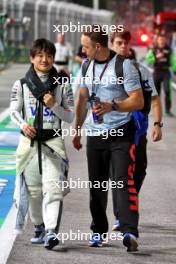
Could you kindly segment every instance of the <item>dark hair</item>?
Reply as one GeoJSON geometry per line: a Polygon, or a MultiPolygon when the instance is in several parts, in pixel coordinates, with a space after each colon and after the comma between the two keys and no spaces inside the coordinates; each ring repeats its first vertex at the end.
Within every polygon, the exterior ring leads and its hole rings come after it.
{"type": "Polygon", "coordinates": [[[30,50],[30,55],[31,57],[35,57],[35,55],[42,51],[42,50],[48,53],[49,54],[51,54],[54,58],[56,51],[56,49],[54,44],[48,40],[43,38],[39,39],[38,39],[34,41],[32,46],[30,50]]]}
{"type": "Polygon", "coordinates": [[[125,30],[121,32],[113,32],[111,36],[110,35],[110,39],[111,43],[113,43],[115,38],[118,37],[123,39],[124,40],[128,41],[128,43],[131,39],[131,35],[130,31],[125,30]]]}
{"type": "Polygon", "coordinates": [[[157,38],[161,37],[166,38],[166,34],[164,32],[160,32],[157,36],[157,38]]]}
{"type": "Polygon", "coordinates": [[[91,41],[96,42],[94,43],[99,43],[100,45],[104,47],[108,47],[108,37],[107,33],[106,33],[103,31],[101,26],[99,25],[91,25],[91,27],[87,28],[88,29],[84,31],[83,34],[84,35],[89,37],[91,41]]]}

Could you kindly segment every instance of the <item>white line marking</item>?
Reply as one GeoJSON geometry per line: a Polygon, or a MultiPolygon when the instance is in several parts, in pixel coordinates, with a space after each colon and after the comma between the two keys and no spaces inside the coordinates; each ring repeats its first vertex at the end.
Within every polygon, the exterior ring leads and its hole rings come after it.
{"type": "Polygon", "coordinates": [[[0,183],[4,183],[9,182],[7,181],[9,180],[5,179],[0,178],[0,183]]]}
{"type": "Polygon", "coordinates": [[[0,187],[3,187],[7,185],[6,183],[1,183],[0,181],[0,187]]]}
{"type": "MultiPolygon", "coordinates": [[[[15,229],[16,213],[16,209],[14,205],[12,205],[11,209],[10,209],[8,214],[5,219],[5,221],[0,229],[0,264],[6,264],[8,258],[14,243],[17,235],[14,230],[15,229]]],[[[9,108],[7,108],[1,113],[0,114],[0,122],[2,122],[9,114],[9,108]]],[[[0,178],[0,192],[2,192],[2,191],[8,183],[8,180],[7,180],[0,178]]],[[[8,143],[9,146],[9,138],[6,133],[1,132],[0,141],[2,140],[6,142],[3,143],[8,143]]],[[[18,133],[13,134],[13,138],[11,133],[11,140],[12,142],[18,138],[19,137],[18,133]]],[[[10,163],[13,170],[15,167],[15,163],[12,161],[8,163],[10,163]]],[[[13,153],[15,152],[11,151],[7,153],[9,154],[11,153],[15,154],[13,153]]],[[[8,169],[6,165],[4,169],[8,169]]],[[[3,165],[1,164],[0,164],[1,167],[3,165]]],[[[6,152],[3,154],[7,154],[6,152]]],[[[10,167],[9,164],[8,167],[10,167]]]]}
{"type": "Polygon", "coordinates": [[[12,248],[17,235],[14,230],[15,225],[16,213],[16,209],[14,205],[13,205],[10,210],[7,216],[5,221],[0,229],[0,263],[2,264],[6,264],[7,260],[12,248]]]}

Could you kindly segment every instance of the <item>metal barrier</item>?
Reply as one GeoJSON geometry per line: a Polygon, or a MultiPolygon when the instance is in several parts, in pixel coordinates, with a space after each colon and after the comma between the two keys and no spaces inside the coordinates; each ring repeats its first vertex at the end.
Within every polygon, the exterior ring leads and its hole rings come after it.
{"type": "MultiPolygon", "coordinates": [[[[105,24],[110,25],[112,21],[112,12],[104,10],[95,10],[87,7],[61,1],[51,0],[53,1],[39,0],[22,0],[18,1],[14,0],[7,0],[3,2],[3,8],[4,12],[8,15],[9,19],[8,18],[6,28],[7,32],[5,38],[8,41],[12,43],[21,43],[27,47],[30,47],[33,40],[39,38],[47,38],[52,41],[55,42],[57,34],[54,30],[53,25],[69,25],[70,22],[77,26],[79,24],[83,25],[100,24],[105,24]]],[[[81,33],[77,30],[73,32],[69,31],[66,35],[66,41],[71,42],[76,52],[80,44],[80,37],[81,33]]]]}
{"type": "Polygon", "coordinates": [[[34,39],[41,38],[47,38],[52,41],[55,42],[58,32],[54,31],[54,26],[70,25],[70,21],[75,26],[77,26],[76,31],[77,32],[69,30],[66,34],[66,41],[70,42],[75,53],[76,53],[80,43],[80,37],[81,33],[78,29],[79,25],[103,24],[110,25],[112,20],[112,14],[114,13],[104,10],[97,10],[61,1],[51,0],[53,1],[39,0],[22,0],[18,1],[14,0],[6,0],[0,4],[2,11],[0,11],[0,42],[4,45],[0,45],[0,65],[6,65],[10,62],[25,63],[29,61],[28,50],[34,39]]]}

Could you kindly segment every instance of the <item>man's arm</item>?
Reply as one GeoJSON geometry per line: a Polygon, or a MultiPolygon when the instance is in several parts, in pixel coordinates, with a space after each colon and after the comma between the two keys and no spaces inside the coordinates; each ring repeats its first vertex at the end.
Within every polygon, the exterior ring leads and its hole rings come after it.
{"type": "Polygon", "coordinates": [[[88,92],[88,90],[84,88],[80,88],[76,109],[76,119],[75,126],[76,130],[79,128],[81,128],[84,122],[87,115],[87,107],[88,95],[89,97],[88,92]]]}
{"type": "Polygon", "coordinates": [[[78,99],[76,107],[76,119],[75,124],[76,134],[74,138],[73,139],[73,143],[74,147],[78,150],[82,147],[80,140],[81,140],[80,130],[86,118],[87,114],[87,104],[89,93],[88,95],[88,90],[85,88],[80,88],[79,92],[78,99]]]}
{"type": "MultiPolygon", "coordinates": [[[[138,90],[128,93],[129,98],[120,101],[116,100],[113,101],[116,103],[118,113],[119,112],[131,112],[133,111],[142,109],[144,106],[144,100],[143,96],[142,89],[138,89],[138,90]]],[[[97,106],[95,111],[97,115],[102,115],[104,114],[112,111],[112,102],[102,102],[98,105],[97,106]]]]}
{"type": "MultiPolygon", "coordinates": [[[[161,123],[162,119],[162,108],[160,98],[159,96],[156,96],[152,97],[152,102],[151,107],[152,105],[152,111],[154,118],[154,122],[158,122],[161,123]]],[[[158,125],[154,125],[152,129],[152,137],[153,141],[158,141],[162,139],[162,131],[160,126],[158,125]]]]}
{"type": "Polygon", "coordinates": [[[63,121],[70,123],[73,121],[74,117],[74,101],[72,89],[70,85],[65,84],[63,85],[57,89],[56,94],[55,96],[52,95],[48,93],[49,94],[45,94],[44,99],[44,101],[47,107],[49,107],[55,114],[58,117],[63,121]],[[60,95],[62,104],[60,102],[60,95]],[[60,91],[64,90],[63,91],[63,92],[60,91]]]}
{"type": "Polygon", "coordinates": [[[118,111],[121,112],[131,112],[137,110],[141,110],[144,106],[144,101],[142,89],[139,89],[132,92],[129,92],[128,95],[129,97],[127,99],[119,101],[114,100],[117,104],[118,111]]]}
{"type": "MultiPolygon", "coordinates": [[[[139,74],[136,68],[131,60],[128,59],[124,61],[123,66],[123,87],[128,96],[127,98],[120,100],[116,100],[114,97],[114,102],[116,103],[116,107],[118,112],[131,112],[133,111],[142,109],[144,106],[144,101],[143,94],[141,86],[139,74]]],[[[106,113],[112,111],[112,103],[110,102],[104,102],[98,107],[101,109],[97,109],[97,114],[101,115],[106,113]]]]}
{"type": "Polygon", "coordinates": [[[16,125],[20,127],[20,128],[29,139],[34,138],[36,134],[36,132],[35,128],[30,125],[22,118],[21,114],[24,102],[22,88],[20,80],[19,80],[15,82],[12,88],[10,103],[10,113],[11,119],[16,125]]]}
{"type": "Polygon", "coordinates": [[[123,66],[123,81],[124,89],[128,95],[129,96],[125,99],[119,100],[118,105],[118,109],[116,109],[120,112],[129,112],[142,109],[144,106],[144,101],[143,94],[141,86],[140,77],[139,73],[133,62],[133,61],[127,59],[127,60],[124,61],[123,66]]]}
{"type": "Polygon", "coordinates": [[[24,119],[23,119],[21,115],[24,102],[23,101],[23,97],[22,88],[20,80],[19,80],[15,82],[12,88],[11,96],[10,101],[10,112],[11,120],[18,126],[22,129],[23,125],[26,123],[24,119]]]}

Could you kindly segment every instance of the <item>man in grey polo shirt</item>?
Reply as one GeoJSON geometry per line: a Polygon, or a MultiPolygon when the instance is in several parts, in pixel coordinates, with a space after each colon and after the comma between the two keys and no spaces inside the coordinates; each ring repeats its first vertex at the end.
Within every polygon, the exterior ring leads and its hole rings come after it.
{"type": "Polygon", "coordinates": [[[108,36],[102,31],[95,30],[96,26],[92,26],[91,31],[82,33],[81,41],[84,51],[91,62],[87,68],[85,77],[81,85],[77,104],[76,117],[76,122],[75,126],[77,133],[73,140],[74,147],[78,150],[82,147],[81,142],[81,137],[79,134],[79,130],[82,126],[86,118],[88,112],[87,107],[88,100],[96,96],[100,98],[100,102],[94,105],[94,114],[98,115],[100,121],[102,116],[104,121],[99,123],[93,117],[91,110],[85,123],[88,132],[87,139],[87,153],[89,180],[93,183],[90,189],[90,209],[92,217],[91,228],[93,232],[92,237],[89,242],[90,246],[102,246],[104,235],[108,230],[108,223],[106,214],[107,200],[107,190],[104,189],[102,183],[109,180],[109,167],[111,162],[114,176],[116,182],[123,181],[123,188],[118,188],[117,194],[119,202],[119,216],[121,224],[121,231],[123,234],[123,243],[127,248],[128,251],[136,251],[138,246],[137,238],[138,236],[138,196],[134,185],[133,176],[135,161],[135,146],[134,142],[135,136],[135,127],[132,115],[132,111],[142,109],[144,105],[144,101],[138,73],[129,59],[125,60],[123,64],[123,75],[124,89],[120,84],[122,80],[117,80],[115,70],[116,54],[108,49],[108,36]],[[100,184],[100,188],[95,188],[94,184],[97,180],[100,184]],[[104,138],[104,131],[108,131],[108,137],[104,138]],[[119,135],[119,130],[123,130],[123,136],[119,135]]]}

